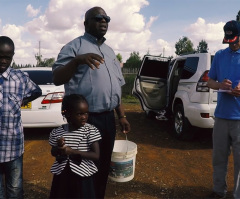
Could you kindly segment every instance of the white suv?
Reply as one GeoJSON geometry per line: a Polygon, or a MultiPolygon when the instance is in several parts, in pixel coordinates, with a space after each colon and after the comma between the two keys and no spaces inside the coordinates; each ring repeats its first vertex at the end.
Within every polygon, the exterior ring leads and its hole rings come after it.
{"type": "Polygon", "coordinates": [[[196,54],[192,54],[182,55],[170,60],[166,58],[148,55],[144,56],[140,69],[135,79],[132,93],[140,100],[142,108],[148,116],[155,115],[163,110],[166,111],[166,116],[174,122],[173,132],[178,139],[186,140],[192,138],[195,132],[190,128],[193,126],[203,128],[213,128],[214,122],[214,112],[217,100],[217,94],[214,90],[207,88],[208,73],[214,56],[208,53],[198,53],[196,54]]]}

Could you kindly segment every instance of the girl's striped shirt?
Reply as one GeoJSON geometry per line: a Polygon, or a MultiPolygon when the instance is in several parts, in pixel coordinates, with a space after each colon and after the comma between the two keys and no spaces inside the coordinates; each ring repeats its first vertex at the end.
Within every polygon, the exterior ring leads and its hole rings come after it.
{"type": "MultiPolygon", "coordinates": [[[[94,126],[87,123],[86,124],[75,131],[66,131],[64,127],[65,126],[69,124],[67,124],[63,125],[55,129],[54,128],[50,134],[49,141],[49,142],[51,146],[57,146],[57,141],[60,137],[64,137],[65,141],[65,144],[75,150],[84,151],[90,151],[90,147],[92,143],[101,139],[101,136],[99,130],[94,126]]],[[[69,160],[69,164],[72,171],[73,172],[83,177],[91,176],[92,175],[98,171],[96,166],[92,160],[84,159],[83,158],[80,164],[78,164],[74,163],[71,159],[67,158],[67,159],[62,161],[62,162],[55,161],[51,168],[52,173],[57,175],[61,174],[67,163],[69,160]]]]}

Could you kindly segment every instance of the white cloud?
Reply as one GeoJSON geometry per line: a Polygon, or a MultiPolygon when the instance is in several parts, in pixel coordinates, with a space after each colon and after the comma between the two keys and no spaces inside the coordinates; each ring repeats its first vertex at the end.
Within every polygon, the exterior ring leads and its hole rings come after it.
{"type": "Polygon", "coordinates": [[[164,40],[160,39],[158,39],[156,43],[159,45],[157,45],[158,47],[158,51],[156,51],[160,54],[162,54],[162,56],[174,56],[175,52],[174,54],[175,50],[175,47],[168,42],[164,40]]]}
{"type": "Polygon", "coordinates": [[[36,17],[40,12],[40,8],[38,9],[34,9],[30,3],[26,8],[27,13],[29,17],[36,17]]]}
{"type": "Polygon", "coordinates": [[[17,26],[13,24],[8,24],[4,26],[3,25],[1,32],[2,35],[5,35],[9,37],[14,41],[15,47],[15,52],[14,59],[16,63],[23,64],[35,63],[35,60],[34,55],[35,54],[31,53],[33,49],[32,45],[32,41],[27,39],[23,39],[23,37],[26,32],[25,28],[22,26],[17,26]]]}
{"type": "Polygon", "coordinates": [[[145,53],[146,53],[149,46],[149,40],[151,36],[151,32],[149,30],[145,30],[137,33],[125,33],[113,32],[109,32],[107,35],[107,39],[106,43],[110,45],[114,50],[116,54],[119,53],[122,55],[123,59],[123,61],[126,61],[127,58],[129,58],[131,52],[136,51],[134,52],[139,52],[142,57],[145,53]]]}
{"type": "Polygon", "coordinates": [[[146,25],[146,29],[148,29],[152,26],[153,22],[157,20],[159,18],[157,16],[153,17],[155,16],[151,16],[149,21],[146,25]]]}
{"type": "Polygon", "coordinates": [[[22,26],[17,26],[13,24],[14,25],[8,24],[2,27],[2,33],[3,35],[7,35],[13,39],[17,39],[20,38],[22,33],[24,29],[22,26]]]}
{"type": "Polygon", "coordinates": [[[194,45],[196,48],[201,40],[204,40],[208,43],[209,51],[213,53],[222,48],[226,48],[227,46],[221,44],[224,35],[223,28],[223,27],[225,24],[224,22],[220,22],[215,24],[211,23],[206,23],[206,21],[202,18],[198,18],[196,22],[185,29],[194,45]]]}
{"type": "MultiPolygon", "coordinates": [[[[49,52],[42,57],[48,57],[53,54],[56,59],[58,53],[62,46],[71,40],[84,33],[84,24],[83,26],[85,12],[90,8],[100,4],[100,0],[91,0],[87,4],[85,0],[71,0],[71,4],[68,0],[51,0],[44,14],[28,22],[25,26],[31,35],[41,41],[42,47],[42,53],[49,52]]],[[[125,0],[121,0],[115,1],[107,0],[102,2],[101,1],[101,6],[111,18],[111,22],[109,24],[109,30],[106,36],[108,44],[115,50],[123,52],[126,50],[128,55],[134,50],[136,50],[136,43],[139,47],[139,52],[142,48],[146,52],[147,43],[151,34],[149,30],[145,28],[145,20],[143,15],[139,14],[140,9],[149,3],[145,0],[128,0],[127,4],[125,0]]],[[[153,22],[155,18],[151,18],[149,24],[153,22]]],[[[37,47],[33,50],[37,53],[37,47]]]]}
{"type": "Polygon", "coordinates": [[[199,17],[195,23],[190,25],[186,30],[190,32],[193,39],[199,40],[204,39],[208,41],[216,41],[223,38],[223,27],[225,23],[221,22],[220,22],[216,24],[209,23],[207,24],[204,19],[200,18],[199,17]]]}

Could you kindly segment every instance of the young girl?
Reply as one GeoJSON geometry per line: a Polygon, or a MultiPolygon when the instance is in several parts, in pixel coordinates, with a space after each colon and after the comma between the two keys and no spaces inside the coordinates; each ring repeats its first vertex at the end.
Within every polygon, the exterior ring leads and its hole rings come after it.
{"type": "Polygon", "coordinates": [[[52,147],[51,154],[57,158],[50,171],[54,174],[50,194],[50,198],[95,198],[95,194],[93,180],[93,174],[97,172],[97,168],[93,161],[99,160],[99,154],[100,154],[98,142],[101,138],[100,133],[96,127],[87,123],[88,115],[88,104],[86,100],[82,95],[74,94],[64,97],[62,104],[62,115],[67,119],[67,123],[53,130],[50,134],[49,142],[52,147]]]}

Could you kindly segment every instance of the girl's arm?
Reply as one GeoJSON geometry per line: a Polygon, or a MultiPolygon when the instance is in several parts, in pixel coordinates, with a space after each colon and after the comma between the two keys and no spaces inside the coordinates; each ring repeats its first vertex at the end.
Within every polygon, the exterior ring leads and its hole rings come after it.
{"type": "Polygon", "coordinates": [[[60,154],[57,146],[52,146],[51,151],[51,155],[55,157],[59,155],[60,154]]]}
{"type": "Polygon", "coordinates": [[[51,152],[52,156],[56,157],[63,154],[61,154],[62,150],[61,152],[62,147],[66,144],[65,143],[64,137],[60,137],[57,141],[57,146],[52,146],[51,152]]]}
{"type": "Polygon", "coordinates": [[[58,147],[59,150],[61,148],[62,152],[61,154],[63,155],[67,155],[73,158],[74,160],[74,158],[79,159],[79,158],[91,160],[95,161],[99,159],[100,153],[99,145],[98,141],[91,143],[91,150],[87,152],[85,151],[81,151],[75,150],[68,146],[64,145],[63,147],[58,147]]]}
{"type": "Polygon", "coordinates": [[[51,155],[55,157],[61,155],[61,146],[62,148],[65,144],[65,141],[63,137],[60,137],[57,141],[57,145],[59,146],[52,146],[51,151],[51,155]],[[60,151],[59,149],[60,146],[60,151]]]}

